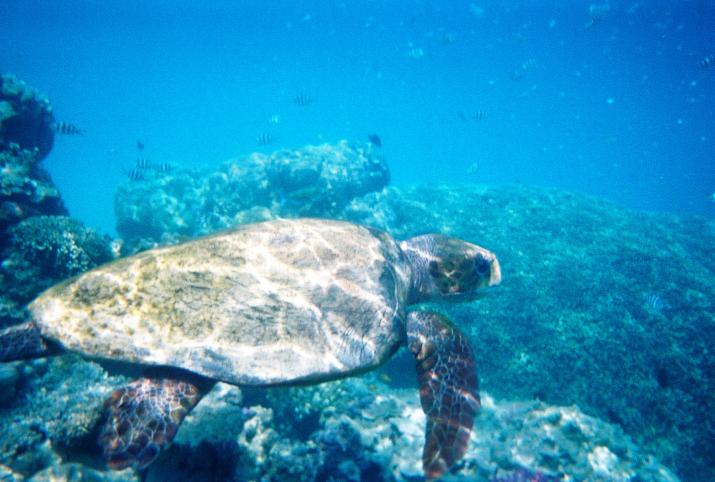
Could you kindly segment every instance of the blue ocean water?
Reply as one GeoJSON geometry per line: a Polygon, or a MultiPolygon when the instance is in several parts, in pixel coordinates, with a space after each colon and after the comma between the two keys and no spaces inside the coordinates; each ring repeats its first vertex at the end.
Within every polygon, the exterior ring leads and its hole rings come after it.
{"type": "Polygon", "coordinates": [[[715,1],[557,1],[294,1],[82,0],[4,0],[0,5],[0,71],[14,74],[50,96],[57,120],[71,122],[87,131],[84,137],[58,137],[52,153],[45,161],[72,215],[106,232],[114,233],[113,194],[137,159],[137,140],[146,146],[141,154],[154,162],[190,166],[215,166],[231,157],[344,139],[365,141],[368,134],[378,133],[396,186],[427,182],[466,183],[521,183],[563,187],[603,196],[629,207],[711,216],[715,213],[715,138],[715,60],[703,68],[700,62],[715,54],[715,1]],[[256,137],[269,134],[273,142],[259,146],[256,137]],[[304,107],[293,101],[299,94],[312,100],[304,107]]]}

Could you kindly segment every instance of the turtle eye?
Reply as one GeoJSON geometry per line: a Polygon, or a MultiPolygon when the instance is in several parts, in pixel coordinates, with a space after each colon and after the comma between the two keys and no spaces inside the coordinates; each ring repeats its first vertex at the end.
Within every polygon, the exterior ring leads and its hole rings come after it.
{"type": "Polygon", "coordinates": [[[475,268],[477,272],[481,275],[485,275],[489,273],[491,268],[491,263],[485,258],[480,256],[476,261],[475,264],[475,268]]]}
{"type": "Polygon", "coordinates": [[[435,260],[429,262],[429,272],[431,276],[436,278],[436,277],[440,276],[440,272],[439,265],[435,260]]]}

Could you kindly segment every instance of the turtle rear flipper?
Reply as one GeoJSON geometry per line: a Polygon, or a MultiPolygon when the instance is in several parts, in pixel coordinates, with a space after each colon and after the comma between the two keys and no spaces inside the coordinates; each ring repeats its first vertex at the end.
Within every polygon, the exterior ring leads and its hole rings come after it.
{"type": "Polygon", "coordinates": [[[475,362],[472,351],[465,336],[444,317],[435,313],[427,312],[413,312],[408,315],[407,328],[407,339],[409,348],[416,358],[416,366],[420,390],[421,405],[427,417],[425,443],[423,453],[423,466],[426,479],[430,480],[439,477],[464,456],[467,448],[475,416],[480,406],[475,362]]]}
{"type": "Polygon", "coordinates": [[[145,468],[158,457],[162,449],[170,444],[187,413],[198,403],[204,393],[199,385],[186,380],[144,378],[135,381],[116,391],[105,402],[105,407],[108,411],[107,418],[99,437],[99,443],[108,466],[116,471],[130,466],[139,469],[145,468]]]}
{"type": "Polygon", "coordinates": [[[34,322],[32,321],[13,326],[0,331],[0,362],[5,362],[40,357],[47,353],[48,347],[39,330],[34,322]]]}

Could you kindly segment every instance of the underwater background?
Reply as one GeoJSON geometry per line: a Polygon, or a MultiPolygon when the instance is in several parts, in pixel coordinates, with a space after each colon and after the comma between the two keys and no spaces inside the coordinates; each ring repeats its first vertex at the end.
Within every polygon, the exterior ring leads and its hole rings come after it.
{"type": "MultiPolygon", "coordinates": [[[[347,1],[65,1],[5,0],[0,3],[0,330],[25,320],[24,305],[48,286],[112,259],[245,223],[283,217],[309,216],[345,219],[385,230],[398,239],[435,231],[475,242],[498,253],[504,282],[481,299],[460,305],[435,305],[467,333],[477,356],[483,404],[466,457],[445,480],[689,480],[715,481],[715,138],[715,1],[347,1]]],[[[258,390],[221,385],[188,416],[168,453],[144,473],[108,471],[91,458],[103,400],[126,380],[74,355],[0,364],[0,480],[423,480],[420,461],[424,432],[412,358],[405,350],[379,372],[319,386],[258,390]]]]}
{"type": "Polygon", "coordinates": [[[182,0],[150,1],[62,1],[4,0],[0,6],[0,67],[42,89],[52,100],[57,119],[81,126],[88,134],[83,140],[62,138],[46,163],[75,216],[112,233],[112,194],[125,169],[134,166],[137,139],[146,145],[143,155],[153,161],[191,166],[216,164],[235,155],[342,139],[364,139],[370,133],[378,133],[396,186],[420,182],[522,183],[564,187],[601,195],[628,206],[674,212],[715,215],[713,201],[713,68],[699,65],[715,51],[715,7],[712,1],[527,1],[521,2],[411,1],[215,1],[208,4],[182,0]],[[257,146],[256,138],[266,133],[274,139],[268,146],[257,146]],[[293,99],[301,94],[313,100],[309,106],[297,106],[293,99]]]}

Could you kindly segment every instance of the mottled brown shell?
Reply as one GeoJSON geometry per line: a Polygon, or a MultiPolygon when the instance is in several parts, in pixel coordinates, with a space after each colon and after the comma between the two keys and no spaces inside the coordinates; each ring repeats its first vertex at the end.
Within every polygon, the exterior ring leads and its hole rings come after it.
{"type": "Polygon", "coordinates": [[[29,306],[33,316],[45,336],[86,355],[144,364],[180,367],[214,379],[240,384],[267,384],[332,379],[376,366],[385,360],[404,341],[404,320],[410,270],[396,242],[388,236],[351,223],[310,219],[268,221],[177,245],[151,250],[107,264],[47,290],[29,306]]]}

